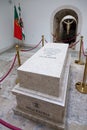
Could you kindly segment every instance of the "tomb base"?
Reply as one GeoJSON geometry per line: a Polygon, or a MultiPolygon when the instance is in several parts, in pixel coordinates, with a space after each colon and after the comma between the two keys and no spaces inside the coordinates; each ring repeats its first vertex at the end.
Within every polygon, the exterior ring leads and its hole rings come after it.
{"type": "Polygon", "coordinates": [[[53,128],[55,128],[55,130],[64,130],[65,128],[65,123],[61,123],[55,122],[45,119],[41,117],[38,117],[27,112],[25,112],[22,110],[16,107],[14,110],[14,113],[25,118],[29,119],[38,123],[44,124],[46,126],[53,128]]]}
{"type": "Polygon", "coordinates": [[[70,63],[69,62],[70,58],[67,63],[65,68],[64,79],[62,82],[62,85],[64,85],[60,87],[62,88],[61,95],[58,97],[52,96],[35,91],[27,89],[27,88],[22,87],[21,88],[19,84],[16,85],[12,91],[13,94],[16,95],[17,105],[15,109],[14,108],[14,113],[20,115],[24,117],[35,121],[38,122],[42,123],[51,127],[53,127],[58,130],[63,130],[65,129],[65,125],[66,109],[67,92],[68,79],[69,71],[69,67],[70,63]]]}

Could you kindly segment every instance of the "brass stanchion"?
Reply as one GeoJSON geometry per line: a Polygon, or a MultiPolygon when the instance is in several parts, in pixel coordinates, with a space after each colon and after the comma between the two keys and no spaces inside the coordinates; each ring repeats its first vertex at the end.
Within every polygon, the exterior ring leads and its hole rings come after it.
{"type": "MultiPolygon", "coordinates": [[[[18,59],[18,65],[21,66],[21,64],[19,52],[19,47],[20,46],[16,45],[16,51],[18,59]]],[[[18,77],[16,80],[16,84],[19,83],[18,77]]]]}
{"type": "Polygon", "coordinates": [[[42,35],[42,48],[44,45],[44,35],[42,35]]]}
{"type": "Polygon", "coordinates": [[[82,93],[85,94],[87,94],[87,85],[86,81],[87,75],[87,57],[86,55],[86,60],[84,72],[83,78],[83,82],[82,83],[80,82],[76,83],[76,85],[75,85],[77,90],[82,93]]]}
{"type": "Polygon", "coordinates": [[[19,67],[21,64],[19,52],[19,47],[20,46],[16,45],[16,49],[18,60],[19,67]]]}
{"type": "Polygon", "coordinates": [[[81,50],[82,46],[83,36],[81,36],[80,45],[79,58],[79,60],[75,60],[75,63],[80,65],[84,65],[84,64],[81,60],[81,50]]]}

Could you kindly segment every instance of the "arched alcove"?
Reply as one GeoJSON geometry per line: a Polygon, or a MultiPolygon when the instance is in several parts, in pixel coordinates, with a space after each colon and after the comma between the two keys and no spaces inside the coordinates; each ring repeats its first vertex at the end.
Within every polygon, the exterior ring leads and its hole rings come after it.
{"type": "Polygon", "coordinates": [[[55,10],[52,15],[51,20],[51,34],[52,32],[53,36],[51,36],[52,41],[57,43],[61,42],[65,42],[66,44],[66,42],[70,44],[71,44],[71,43],[76,41],[77,37],[76,37],[79,32],[80,34],[81,28],[81,24],[82,20],[81,13],[76,7],[68,6],[64,6],[62,7],[61,7],[55,10]],[[70,25],[69,31],[69,35],[67,32],[67,28],[68,26],[63,22],[66,21],[68,25],[68,22],[72,23],[70,25]],[[71,39],[72,39],[71,41],[67,41],[71,39]],[[73,38],[74,36],[74,40],[73,38]],[[72,21],[74,22],[71,22],[72,21]]]}
{"type": "MultiPolygon", "coordinates": [[[[63,41],[65,43],[69,42],[68,43],[70,44],[75,42],[76,41],[77,31],[78,21],[79,20],[75,19],[76,18],[71,15],[67,15],[61,20],[60,24],[60,28],[59,32],[61,41],[63,41]]],[[[57,35],[58,35],[58,34],[57,33],[57,35]]]]}
{"type": "MultiPolygon", "coordinates": [[[[64,43],[68,42],[71,43],[70,40],[71,38],[72,40],[73,36],[74,38],[77,33],[78,20],[78,16],[77,16],[76,12],[70,9],[63,9],[59,11],[55,14],[53,22],[54,24],[53,23],[54,27],[53,25],[53,30],[55,38],[54,37],[53,42],[66,42],[64,43]],[[67,31],[68,21],[70,21],[69,23],[71,23],[71,19],[72,21],[73,19],[73,23],[70,25],[71,24],[68,25],[72,28],[69,29],[69,34],[67,34],[67,31]],[[67,16],[72,16],[74,19],[69,18],[63,19],[67,16]],[[74,32],[73,34],[71,33],[74,32]],[[75,21],[76,19],[76,23],[75,21]],[[65,22],[67,23],[64,23],[65,22]],[[77,27],[74,27],[75,26],[77,27]]],[[[75,43],[75,38],[74,41],[75,43]]]]}

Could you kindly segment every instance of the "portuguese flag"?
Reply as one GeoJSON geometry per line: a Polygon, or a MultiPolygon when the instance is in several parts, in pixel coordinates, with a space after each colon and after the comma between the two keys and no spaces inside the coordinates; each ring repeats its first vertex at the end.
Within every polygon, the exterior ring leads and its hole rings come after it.
{"type": "Polygon", "coordinates": [[[22,40],[22,29],[19,22],[19,19],[17,11],[16,6],[14,6],[14,37],[20,40],[22,40]]]}

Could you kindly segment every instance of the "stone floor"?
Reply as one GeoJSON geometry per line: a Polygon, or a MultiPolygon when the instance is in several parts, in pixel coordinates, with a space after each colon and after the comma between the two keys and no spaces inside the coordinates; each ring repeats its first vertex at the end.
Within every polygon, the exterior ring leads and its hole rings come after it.
{"type": "MultiPolygon", "coordinates": [[[[82,81],[84,68],[84,65],[78,65],[73,62],[75,61],[73,60],[78,59],[77,54],[73,53],[73,51],[72,50],[71,57],[72,55],[71,60],[70,71],[69,78],[67,103],[66,123],[66,130],[87,130],[87,94],[82,94],[77,91],[75,87],[75,83],[79,81],[82,81]]],[[[49,128],[46,126],[42,124],[34,122],[17,115],[14,115],[13,109],[16,105],[16,101],[15,97],[11,92],[12,88],[15,86],[17,77],[17,72],[18,64],[17,59],[12,70],[8,76],[0,83],[0,119],[2,119],[22,129],[23,130],[56,130],[52,128],[49,128]]],[[[15,48],[13,48],[1,54],[0,55],[0,78],[8,71],[11,64],[12,63],[16,52],[15,53],[15,48]]],[[[22,64],[35,53],[38,49],[35,49],[35,50],[24,52],[20,52],[21,62],[22,64]]],[[[0,130],[9,130],[9,129],[5,127],[0,124],[0,130]]]]}

